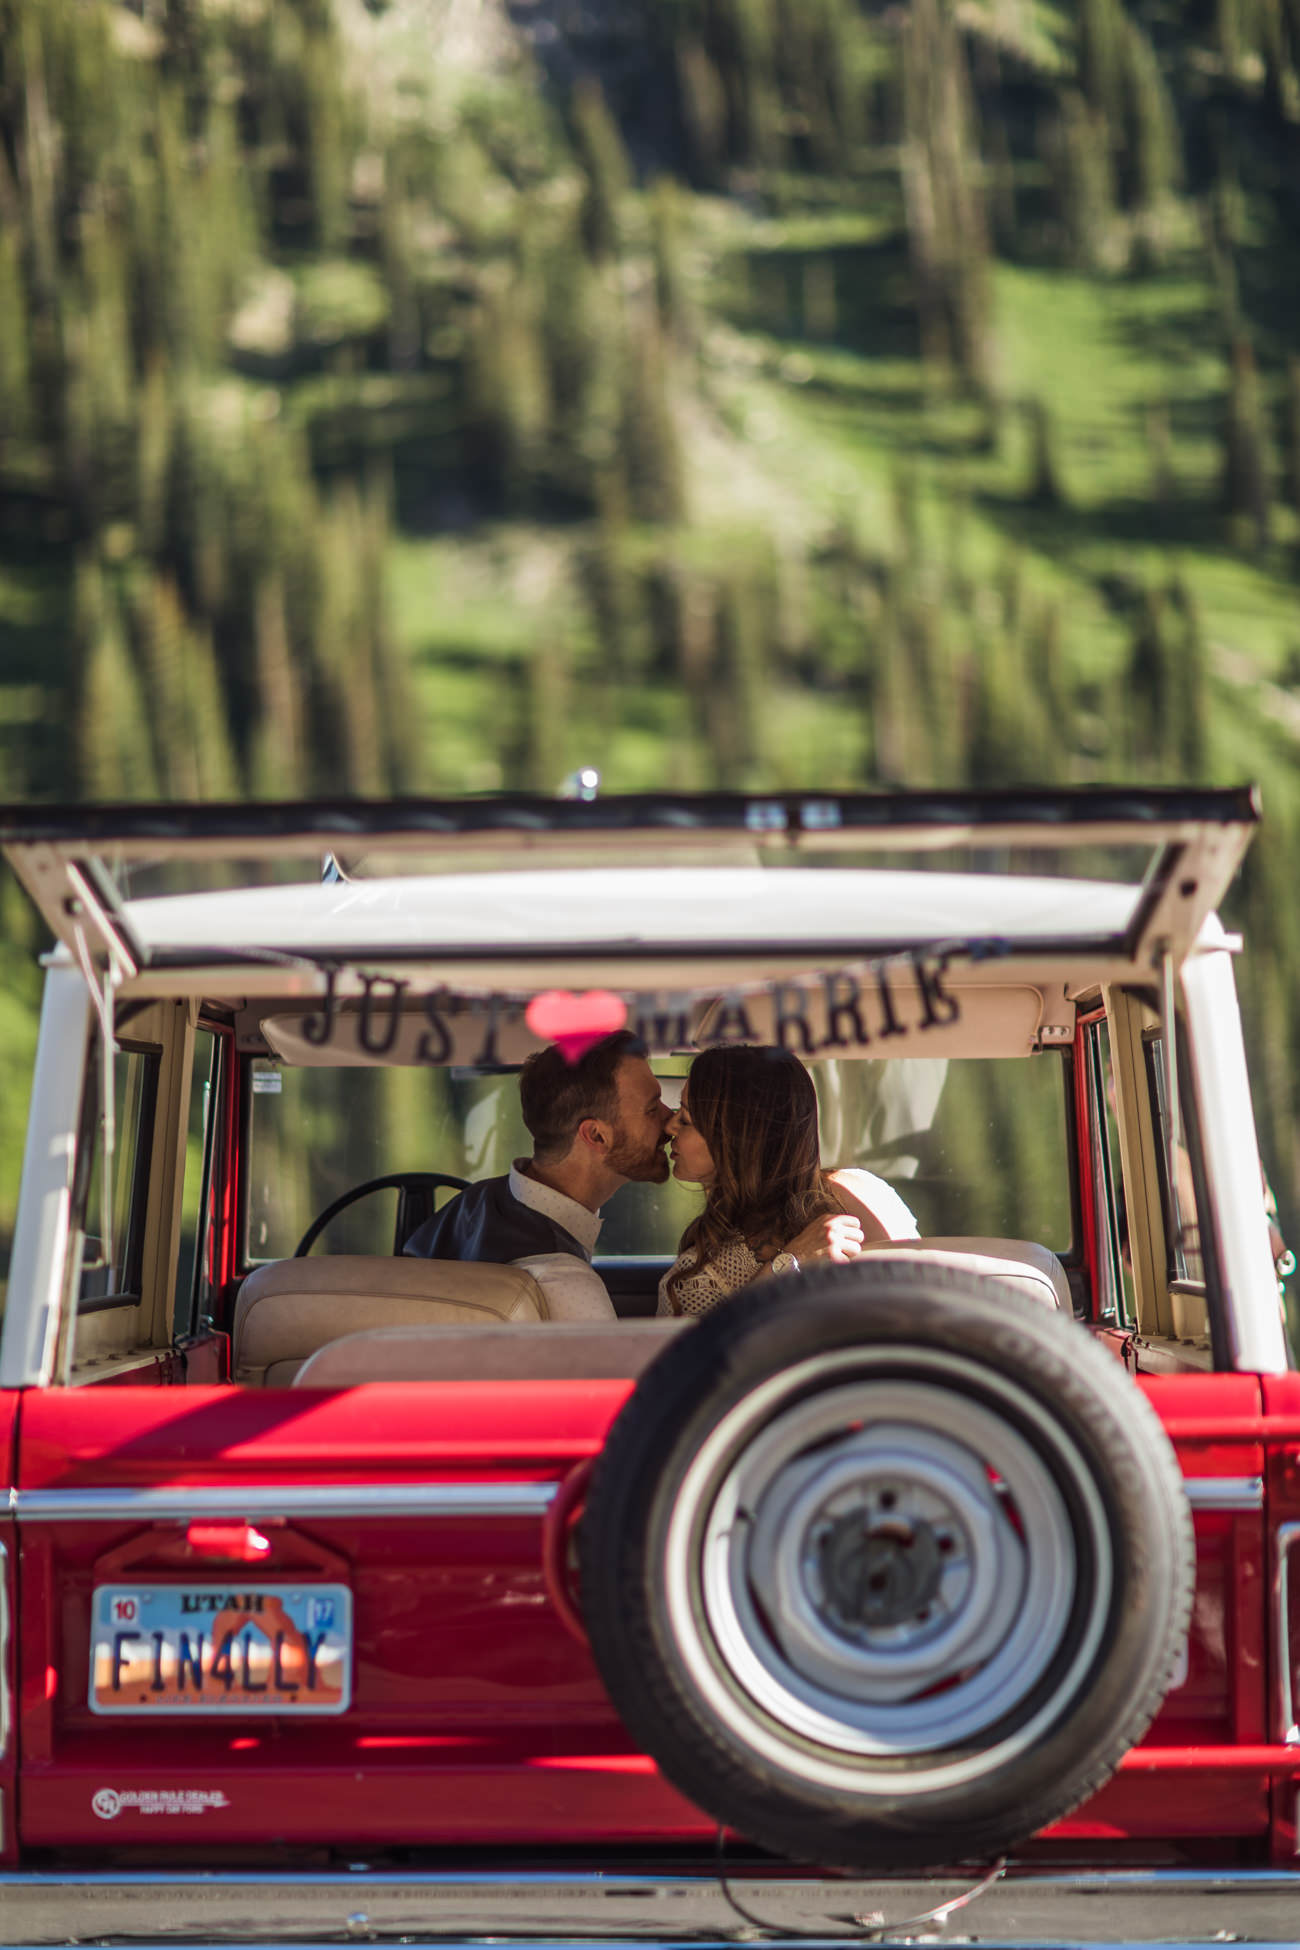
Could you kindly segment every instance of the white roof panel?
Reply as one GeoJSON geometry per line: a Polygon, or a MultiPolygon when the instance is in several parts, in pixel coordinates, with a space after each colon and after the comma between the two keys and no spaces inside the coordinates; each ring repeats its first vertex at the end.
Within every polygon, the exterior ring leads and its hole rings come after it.
{"type": "Polygon", "coordinates": [[[614,950],[819,946],[852,949],[994,937],[1008,942],[1101,941],[1124,933],[1140,896],[1137,888],[1113,883],[994,875],[834,869],[691,868],[677,867],[506,872],[258,888],[128,902],[124,911],[139,940],[151,953],[253,950],[337,954],[424,953],[565,948],[614,950]]]}

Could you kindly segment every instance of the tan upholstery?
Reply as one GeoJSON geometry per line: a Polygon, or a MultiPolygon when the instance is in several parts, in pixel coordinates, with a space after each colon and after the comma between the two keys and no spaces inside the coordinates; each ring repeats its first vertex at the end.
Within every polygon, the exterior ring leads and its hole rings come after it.
{"type": "Polygon", "coordinates": [[[1064,1268],[1055,1254],[1037,1242],[995,1237],[930,1236],[918,1240],[871,1242],[864,1250],[871,1252],[905,1253],[912,1258],[921,1253],[938,1265],[954,1265],[984,1276],[1001,1279],[1029,1297],[1072,1316],[1073,1302],[1064,1268]]]}
{"type": "Polygon", "coordinates": [[[244,1281],[236,1303],[231,1373],[238,1384],[288,1386],[301,1364],[321,1347],[361,1328],[472,1324],[488,1326],[548,1320],[550,1311],[540,1285],[530,1273],[515,1266],[487,1263],[336,1255],[275,1261],[256,1270],[244,1281]]]}
{"type": "Polygon", "coordinates": [[[498,1327],[455,1326],[391,1327],[350,1334],[317,1351],[294,1378],[294,1387],[342,1388],[376,1381],[610,1379],[635,1378],[673,1336],[691,1323],[683,1319],[647,1320],[599,1325],[576,1323],[519,1324],[506,1333],[498,1327]]]}

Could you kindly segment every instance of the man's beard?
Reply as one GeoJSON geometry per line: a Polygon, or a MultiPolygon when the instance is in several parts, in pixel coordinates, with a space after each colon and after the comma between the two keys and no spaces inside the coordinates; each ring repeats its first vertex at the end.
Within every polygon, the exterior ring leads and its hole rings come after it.
{"type": "Polygon", "coordinates": [[[660,1140],[649,1150],[640,1150],[620,1132],[616,1130],[608,1155],[609,1168],[627,1180],[635,1182],[662,1183],[668,1178],[670,1170],[665,1140],[660,1140]]]}

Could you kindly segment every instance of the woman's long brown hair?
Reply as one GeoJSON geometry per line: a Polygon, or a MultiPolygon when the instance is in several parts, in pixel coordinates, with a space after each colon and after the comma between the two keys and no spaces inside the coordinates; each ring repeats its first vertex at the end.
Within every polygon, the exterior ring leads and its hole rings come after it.
{"type": "Polygon", "coordinates": [[[730,1046],[702,1051],[689,1072],[689,1114],[710,1152],[716,1169],[703,1212],[685,1229],[678,1252],[695,1248],[695,1264],[671,1275],[667,1291],[673,1312],[678,1312],[677,1289],[683,1278],[697,1274],[739,1233],[760,1260],[769,1260],[813,1219],[839,1205],[820,1166],[817,1102],[813,1083],[802,1063],[792,1053],[772,1046],[730,1046]]]}

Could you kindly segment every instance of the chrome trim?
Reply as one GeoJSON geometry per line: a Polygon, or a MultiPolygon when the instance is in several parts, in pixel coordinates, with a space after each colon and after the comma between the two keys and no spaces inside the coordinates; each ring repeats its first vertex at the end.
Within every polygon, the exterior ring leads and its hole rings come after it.
{"type": "MultiPolygon", "coordinates": [[[[21,1520],[48,1522],[178,1520],[200,1517],[267,1518],[274,1516],[328,1518],[375,1517],[543,1517],[557,1492],[555,1482],[496,1481],[476,1483],[330,1484],[170,1486],[145,1488],[103,1488],[10,1490],[7,1512],[21,1520]]],[[[1188,1479],[1184,1485],[1193,1510],[1249,1512],[1263,1508],[1263,1481],[1258,1477],[1188,1479]]]]}
{"type": "MultiPolygon", "coordinates": [[[[544,1516],[557,1491],[555,1482],[504,1482],[247,1486],[227,1485],[19,1490],[8,1492],[7,1513],[23,1520],[47,1522],[177,1520],[199,1517],[267,1518],[278,1515],[324,1518],[375,1517],[544,1516]]],[[[1243,1512],[1262,1509],[1264,1498],[1262,1477],[1188,1479],[1184,1485],[1193,1510],[1243,1512]]]]}
{"type": "Polygon", "coordinates": [[[196,1518],[266,1519],[270,1518],[543,1517],[557,1491],[555,1482],[488,1481],[479,1483],[311,1484],[183,1487],[17,1490],[10,1498],[15,1517],[29,1522],[142,1521],[186,1521],[196,1518]]]}
{"type": "Polygon", "coordinates": [[[1274,1579],[1274,1656],[1277,1679],[1278,1739],[1286,1744],[1300,1743],[1300,1729],[1297,1725],[1292,1677],[1293,1668],[1290,1647],[1289,1610],[1290,1553],[1300,1538],[1300,1521],[1279,1525],[1275,1536],[1276,1564],[1274,1579]]]}
{"type": "Polygon", "coordinates": [[[1264,1505],[1264,1484],[1261,1476],[1201,1478],[1185,1479],[1184,1486],[1188,1501],[1193,1510],[1239,1512],[1261,1510],[1264,1505]]]}
{"type": "Polygon", "coordinates": [[[702,1848],[698,1873],[537,1871],[538,1853],[478,1874],[375,1870],[298,1872],[79,1872],[0,1875],[0,1943],[59,1944],[112,1940],[282,1946],[384,1940],[449,1950],[487,1940],[541,1946],[663,1945],[685,1950],[753,1937],[756,1931],[727,1895],[764,1926],[765,1944],[918,1943],[917,1917],[969,1893],[958,1931],[944,1940],[1020,1945],[1208,1942],[1214,1936],[1293,1944],[1300,1905],[1300,1872],[1281,1869],[1040,1871],[1013,1862],[997,1882],[972,1892],[971,1873],[949,1870],[927,1876],[829,1878],[792,1868],[728,1865],[725,1888],[702,1848]]]}

